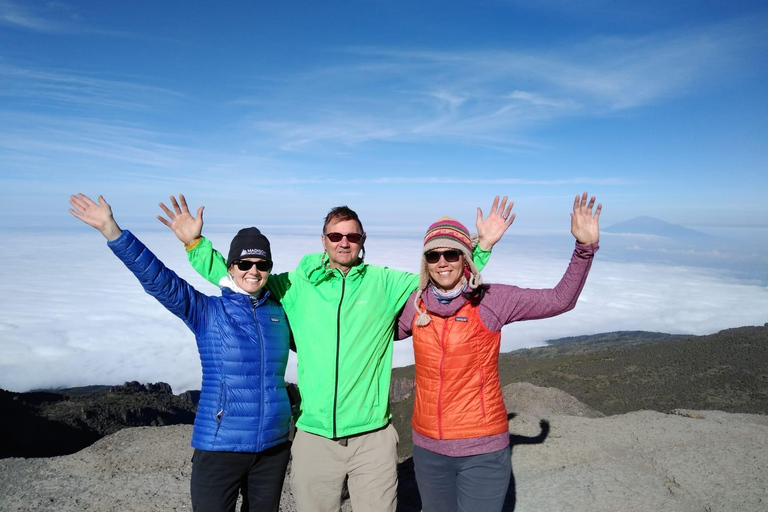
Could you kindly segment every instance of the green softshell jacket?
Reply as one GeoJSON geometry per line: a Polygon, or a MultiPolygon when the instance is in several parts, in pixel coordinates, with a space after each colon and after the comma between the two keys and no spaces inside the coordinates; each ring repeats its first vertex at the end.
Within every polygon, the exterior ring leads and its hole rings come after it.
{"type": "MultiPolygon", "coordinates": [[[[302,398],[297,428],[329,438],[340,438],[370,431],[385,426],[390,417],[388,398],[390,383],[395,320],[410,294],[419,285],[417,274],[361,263],[351,268],[346,276],[339,270],[328,268],[328,257],[318,253],[305,255],[294,271],[270,275],[267,284],[268,291],[282,303],[294,337],[298,359],[298,383],[302,398]]],[[[228,276],[225,260],[204,236],[198,244],[188,250],[188,257],[194,269],[210,282],[218,286],[221,278],[228,276]]],[[[473,257],[478,268],[483,269],[491,254],[476,247],[473,257]]]]}

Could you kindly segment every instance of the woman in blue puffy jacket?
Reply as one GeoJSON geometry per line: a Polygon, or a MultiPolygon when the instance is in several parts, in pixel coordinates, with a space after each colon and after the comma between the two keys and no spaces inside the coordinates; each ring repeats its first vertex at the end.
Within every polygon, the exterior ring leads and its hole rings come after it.
{"type": "Polygon", "coordinates": [[[101,232],[113,252],[138,279],[146,291],[185,323],[195,333],[203,374],[200,400],[195,420],[191,444],[194,448],[191,488],[193,512],[234,512],[239,492],[243,497],[243,511],[277,511],[290,451],[288,437],[291,412],[284,377],[288,357],[290,333],[283,309],[269,294],[265,287],[272,265],[269,241],[254,227],[241,229],[232,241],[227,262],[229,278],[222,286],[222,296],[207,296],[199,292],[169,269],[129,231],[120,229],[114,219],[109,204],[99,195],[98,204],[83,194],[70,196],[71,214],[101,232]]]}

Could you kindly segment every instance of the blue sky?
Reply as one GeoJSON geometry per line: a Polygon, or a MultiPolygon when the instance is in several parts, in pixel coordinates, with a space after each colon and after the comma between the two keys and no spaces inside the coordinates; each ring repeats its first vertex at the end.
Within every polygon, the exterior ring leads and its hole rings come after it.
{"type": "Polygon", "coordinates": [[[178,191],[208,207],[209,222],[313,224],[332,206],[348,202],[371,224],[418,224],[420,230],[442,213],[468,212],[497,193],[515,198],[519,228],[563,229],[569,198],[584,189],[596,194],[605,205],[604,226],[644,214],[703,230],[745,230],[768,241],[767,166],[768,9],[759,2],[679,1],[675,2],[545,1],[438,2],[434,1],[286,2],[0,1],[0,213],[11,226],[72,225],[65,213],[69,193],[104,194],[122,214],[152,221],[157,202],[178,191]]]}
{"type": "MultiPolygon", "coordinates": [[[[714,235],[691,240],[602,232],[601,248],[577,308],[562,317],[504,327],[503,350],[539,345],[552,338],[618,330],[705,334],[729,327],[764,324],[768,305],[768,6],[763,2],[723,1],[517,1],[197,2],[132,0],[128,2],[0,0],[0,230],[5,250],[0,252],[0,387],[19,391],[43,387],[165,380],[177,391],[199,387],[199,365],[191,332],[148,297],[108,251],[102,238],[67,214],[69,194],[79,192],[108,198],[121,225],[134,231],[172,268],[204,292],[217,293],[192,272],[177,241],[154,218],[169,194],[185,193],[193,206],[206,204],[206,232],[221,249],[240,226],[256,224],[271,237],[277,272],[292,269],[303,253],[319,249],[320,222],[330,207],[345,203],[359,212],[369,233],[366,261],[416,271],[423,229],[440,215],[451,215],[472,226],[476,205],[487,209],[496,193],[513,197],[518,218],[483,272],[484,280],[533,287],[553,287],[564,272],[571,246],[567,217],[574,194],[588,189],[604,204],[602,227],[647,215],[714,235]]],[[[404,341],[395,346],[395,365],[412,363],[411,345],[404,341]]]]}

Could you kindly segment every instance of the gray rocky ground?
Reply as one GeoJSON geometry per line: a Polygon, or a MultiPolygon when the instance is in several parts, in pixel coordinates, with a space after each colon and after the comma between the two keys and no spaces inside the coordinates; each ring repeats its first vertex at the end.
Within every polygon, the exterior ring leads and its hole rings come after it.
{"type": "MultiPolygon", "coordinates": [[[[732,414],[715,411],[677,411],[667,414],[645,411],[605,417],[559,390],[515,383],[504,389],[511,418],[513,479],[507,511],[665,511],[768,511],[768,416],[732,414]],[[541,419],[549,420],[549,433],[543,441],[541,419]]],[[[190,425],[126,428],[73,455],[52,458],[0,460],[0,511],[125,511],[189,511],[189,477],[191,468],[190,425]]],[[[288,487],[284,489],[281,511],[295,511],[288,487]]],[[[401,510],[418,510],[410,494],[401,504],[401,510]]],[[[347,502],[343,512],[352,510],[347,502]]]]}

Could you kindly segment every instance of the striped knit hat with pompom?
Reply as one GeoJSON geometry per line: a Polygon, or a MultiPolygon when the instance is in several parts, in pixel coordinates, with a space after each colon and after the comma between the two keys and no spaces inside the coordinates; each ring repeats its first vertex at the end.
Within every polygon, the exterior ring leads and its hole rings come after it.
{"type": "MultiPolygon", "coordinates": [[[[482,278],[472,258],[473,249],[477,244],[477,237],[471,237],[467,228],[460,222],[449,217],[443,217],[428,227],[425,235],[417,295],[415,299],[416,307],[419,311],[419,300],[423,291],[427,288],[430,281],[428,268],[424,254],[429,251],[438,248],[450,248],[459,250],[463,253],[465,262],[470,274],[467,285],[468,289],[473,290],[482,284],[482,278]]],[[[426,311],[420,311],[416,323],[420,326],[427,325],[431,321],[426,311]]]]}

